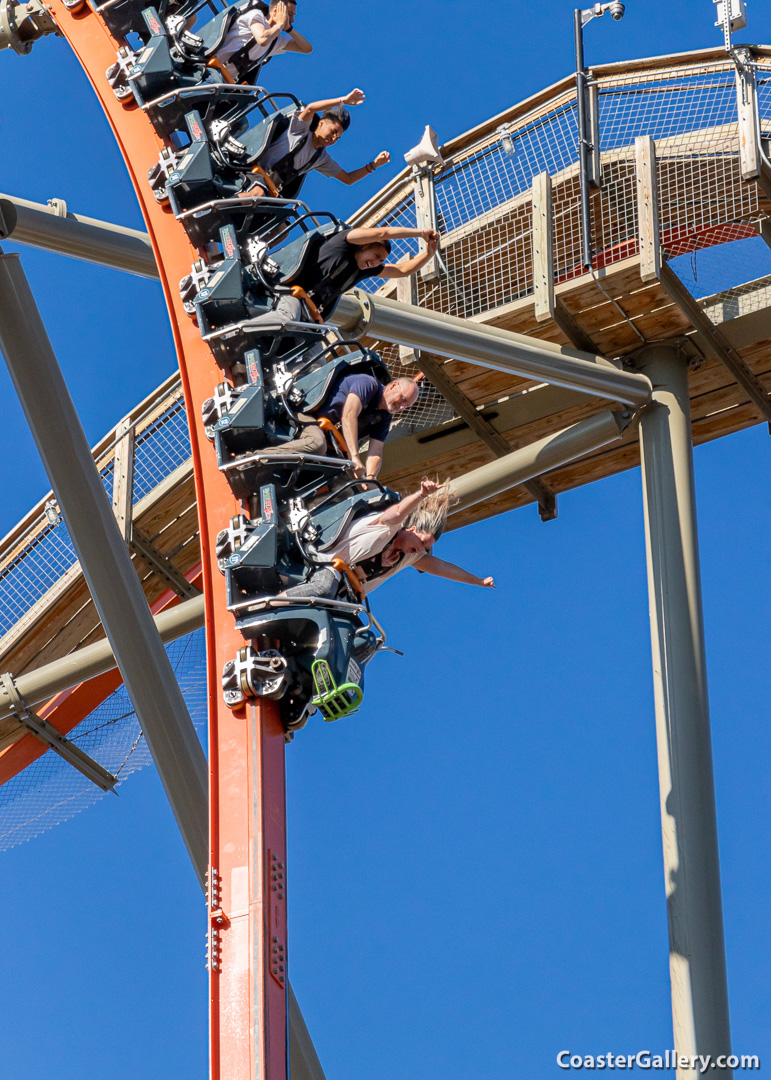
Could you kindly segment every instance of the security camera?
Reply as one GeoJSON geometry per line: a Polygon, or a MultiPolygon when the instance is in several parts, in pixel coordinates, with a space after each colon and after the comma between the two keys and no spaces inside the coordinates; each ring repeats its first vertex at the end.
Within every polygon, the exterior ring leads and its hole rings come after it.
{"type": "Polygon", "coordinates": [[[619,1],[621,0],[612,0],[608,9],[611,16],[614,20],[619,20],[623,18],[625,11],[625,5],[619,1]]]}

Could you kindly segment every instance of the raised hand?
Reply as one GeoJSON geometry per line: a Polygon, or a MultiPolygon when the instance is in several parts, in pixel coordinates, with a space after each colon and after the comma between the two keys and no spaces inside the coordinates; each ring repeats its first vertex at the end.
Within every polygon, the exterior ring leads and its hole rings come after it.
{"type": "Polygon", "coordinates": [[[366,96],[361,89],[356,88],[347,95],[341,99],[344,105],[355,106],[362,104],[366,100],[366,96]]]}
{"type": "Polygon", "coordinates": [[[421,484],[420,493],[423,498],[427,497],[439,491],[442,486],[435,481],[424,477],[421,484]]]}
{"type": "Polygon", "coordinates": [[[494,580],[493,577],[487,577],[482,579],[480,583],[482,587],[489,588],[495,588],[494,580]]]}
{"type": "Polygon", "coordinates": [[[390,153],[386,151],[383,151],[377,155],[373,162],[375,169],[377,169],[391,162],[391,157],[390,153]]]}
{"type": "Polygon", "coordinates": [[[273,26],[277,25],[283,28],[287,26],[289,21],[287,4],[280,0],[271,11],[269,17],[269,21],[273,26]]]}

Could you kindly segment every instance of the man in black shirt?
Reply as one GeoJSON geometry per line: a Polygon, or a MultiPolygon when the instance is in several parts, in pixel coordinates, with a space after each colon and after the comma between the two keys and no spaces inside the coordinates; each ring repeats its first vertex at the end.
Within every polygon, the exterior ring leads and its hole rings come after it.
{"type": "MultiPolygon", "coordinates": [[[[295,276],[281,283],[287,285],[298,286],[305,291],[324,319],[330,316],[342,294],[367,277],[402,279],[413,275],[433,257],[438,249],[439,235],[436,231],[397,227],[362,228],[343,228],[321,243],[313,259],[308,259],[295,276]],[[397,263],[386,263],[392,240],[414,237],[423,238],[426,248],[424,252],[397,263]]],[[[260,318],[266,322],[300,321],[307,316],[307,309],[296,296],[282,296],[273,312],[260,318]]]]}
{"type": "MultiPolygon", "coordinates": [[[[343,293],[365,278],[372,276],[395,279],[411,276],[429,261],[437,251],[440,236],[436,231],[396,227],[345,228],[322,242],[314,260],[301,268],[296,277],[284,282],[304,290],[323,318],[329,317],[343,293]],[[427,246],[424,252],[395,264],[386,263],[393,239],[421,237],[427,246]]],[[[328,402],[318,412],[341,426],[355,474],[374,478],[380,470],[384,443],[392,415],[414,404],[418,396],[418,387],[411,379],[398,379],[384,387],[371,376],[344,376],[332,389],[328,402]],[[361,437],[366,435],[370,438],[366,469],[359,456],[358,448],[361,437]],[[340,388],[346,379],[356,381],[355,386],[340,388]]],[[[327,451],[326,437],[319,427],[309,418],[296,439],[277,447],[275,452],[325,455],[327,451]]],[[[309,320],[311,316],[305,303],[299,297],[282,295],[274,311],[255,320],[272,324],[309,320]]]]}

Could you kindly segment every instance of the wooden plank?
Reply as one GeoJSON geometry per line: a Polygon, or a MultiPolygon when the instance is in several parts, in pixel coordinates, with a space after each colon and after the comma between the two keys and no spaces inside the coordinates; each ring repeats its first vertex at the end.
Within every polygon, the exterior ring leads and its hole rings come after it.
{"type": "Polygon", "coordinates": [[[756,407],[760,416],[765,417],[771,424],[771,399],[767,392],[744,362],[740,354],[730,346],[717,326],[711,323],[701,308],[669,266],[661,267],[661,281],[699,334],[699,339],[710,354],[726,366],[734,378],[743,388],[756,407]]]}
{"type": "Polygon", "coordinates": [[[117,440],[113,458],[113,490],[112,501],[113,511],[124,541],[128,542],[131,538],[134,482],[135,429],[131,421],[124,421],[116,427],[115,436],[117,440]]]}
{"type": "MultiPolygon", "coordinates": [[[[756,132],[759,126],[757,96],[754,73],[750,70],[743,72],[737,68],[735,72],[739,137],[739,155],[742,178],[747,181],[757,179],[760,174],[760,158],[756,132]]],[[[745,62],[751,59],[748,50],[741,49],[737,51],[745,62]]]]}
{"type": "Polygon", "coordinates": [[[553,318],[555,306],[554,296],[552,196],[551,178],[547,172],[542,172],[533,178],[531,211],[532,217],[532,248],[534,299],[534,314],[538,323],[553,318]]]}
{"type": "Polygon", "coordinates": [[[652,136],[646,135],[635,138],[636,190],[640,263],[640,277],[643,282],[658,280],[660,265],[658,189],[656,170],[656,149],[652,136]]]}

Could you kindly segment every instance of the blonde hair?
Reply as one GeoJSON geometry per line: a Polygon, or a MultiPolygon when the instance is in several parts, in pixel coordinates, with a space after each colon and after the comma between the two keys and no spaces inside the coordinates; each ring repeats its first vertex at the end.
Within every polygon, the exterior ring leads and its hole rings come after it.
{"type": "MultiPolygon", "coordinates": [[[[439,539],[443,533],[450,508],[459,501],[455,495],[449,483],[445,482],[437,492],[424,499],[415,510],[410,513],[404,523],[404,529],[413,529],[419,533],[428,533],[433,536],[435,541],[439,539]]],[[[436,482],[440,483],[437,476],[436,482]]]]}

